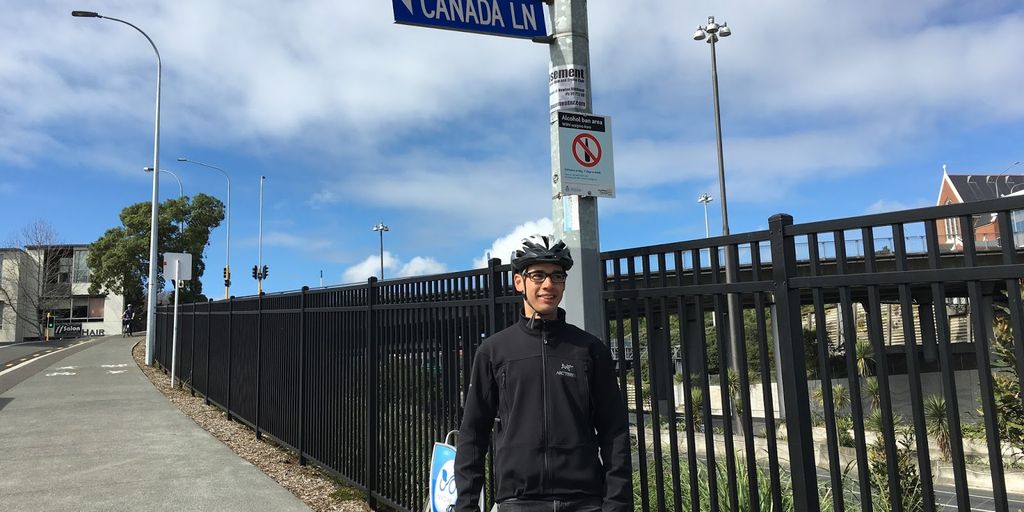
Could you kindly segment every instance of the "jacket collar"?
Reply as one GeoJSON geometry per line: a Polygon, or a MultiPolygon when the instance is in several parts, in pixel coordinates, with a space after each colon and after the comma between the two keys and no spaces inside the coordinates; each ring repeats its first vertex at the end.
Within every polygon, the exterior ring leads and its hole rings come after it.
{"type": "Polygon", "coordinates": [[[522,309],[519,310],[519,326],[525,333],[539,338],[543,332],[550,336],[560,332],[565,325],[566,312],[562,308],[558,308],[557,313],[557,318],[553,320],[538,319],[532,320],[532,325],[530,318],[526,317],[522,309]]]}

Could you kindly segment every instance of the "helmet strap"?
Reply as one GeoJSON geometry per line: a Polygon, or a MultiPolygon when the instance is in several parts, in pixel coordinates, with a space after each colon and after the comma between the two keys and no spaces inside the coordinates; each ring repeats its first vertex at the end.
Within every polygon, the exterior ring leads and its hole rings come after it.
{"type": "MultiPolygon", "coordinates": [[[[540,318],[540,314],[539,313],[529,300],[528,295],[528,288],[527,286],[528,280],[526,276],[526,270],[524,269],[520,274],[523,284],[523,296],[525,302],[533,312],[529,319],[528,328],[533,329],[534,324],[536,320],[540,318]]],[[[525,316],[525,310],[524,313],[525,316]]]]}

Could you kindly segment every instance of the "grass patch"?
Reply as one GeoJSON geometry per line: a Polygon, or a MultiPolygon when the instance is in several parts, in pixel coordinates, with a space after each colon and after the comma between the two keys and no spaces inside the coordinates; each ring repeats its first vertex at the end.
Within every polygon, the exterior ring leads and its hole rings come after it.
{"type": "Polygon", "coordinates": [[[359,489],[342,484],[339,484],[335,491],[330,494],[331,498],[337,501],[366,501],[366,496],[365,492],[359,489]]]}

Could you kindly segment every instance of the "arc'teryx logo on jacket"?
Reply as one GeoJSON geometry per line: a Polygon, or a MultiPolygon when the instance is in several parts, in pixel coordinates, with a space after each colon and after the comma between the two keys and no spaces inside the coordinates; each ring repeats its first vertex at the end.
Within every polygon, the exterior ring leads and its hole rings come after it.
{"type": "Polygon", "coordinates": [[[604,510],[632,511],[632,494],[628,428],[625,407],[616,383],[609,350],[598,339],[578,328],[564,322],[564,311],[559,310],[559,320],[530,322],[521,316],[520,322],[494,335],[482,344],[474,360],[456,455],[458,496],[456,511],[476,511],[476,501],[484,482],[483,463],[493,429],[495,445],[494,461],[497,501],[513,498],[534,499],[568,499],[594,497],[604,499],[604,510]]]}

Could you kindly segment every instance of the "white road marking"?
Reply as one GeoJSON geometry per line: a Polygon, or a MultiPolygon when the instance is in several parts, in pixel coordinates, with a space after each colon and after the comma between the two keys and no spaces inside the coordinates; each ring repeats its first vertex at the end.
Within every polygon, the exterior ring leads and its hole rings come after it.
{"type": "MultiPolygon", "coordinates": [[[[7,373],[12,372],[22,367],[32,363],[43,359],[48,356],[59,353],[64,350],[72,347],[62,347],[64,348],[57,349],[43,356],[26,361],[22,362],[19,364],[9,368],[7,368],[0,372],[0,376],[1,376],[7,373]]],[[[103,338],[95,338],[82,343],[92,343],[103,338]]]]}
{"type": "Polygon", "coordinates": [[[73,376],[77,374],[74,372],[53,372],[55,373],[50,373],[46,374],[47,377],[60,376],[73,376]]]}
{"type": "Polygon", "coordinates": [[[73,370],[77,368],[73,366],[64,366],[66,367],[60,367],[56,369],[58,370],[73,370]]]}
{"type": "Polygon", "coordinates": [[[101,365],[102,368],[121,368],[129,366],[126,364],[118,364],[116,365],[101,365]]]}
{"type": "Polygon", "coordinates": [[[124,373],[128,370],[108,370],[107,374],[117,374],[124,373]]]}

